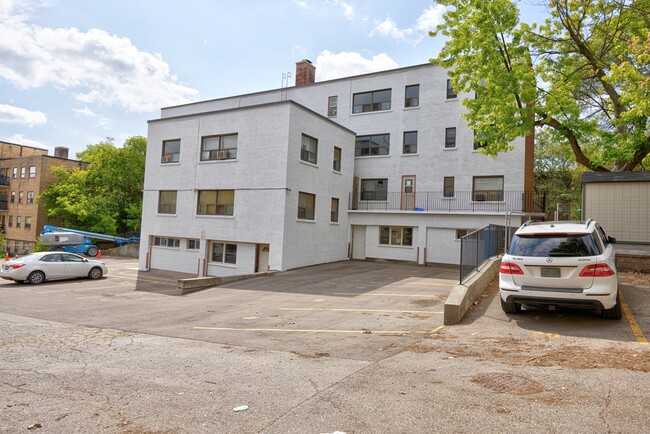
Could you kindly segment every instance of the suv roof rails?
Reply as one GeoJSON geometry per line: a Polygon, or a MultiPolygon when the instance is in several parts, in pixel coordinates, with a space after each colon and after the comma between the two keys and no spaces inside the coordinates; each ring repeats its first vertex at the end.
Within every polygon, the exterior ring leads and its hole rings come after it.
{"type": "Polygon", "coordinates": [[[585,228],[588,228],[589,226],[593,221],[592,217],[591,219],[590,217],[585,223],[585,228]]]}
{"type": "Polygon", "coordinates": [[[526,221],[521,227],[522,227],[522,228],[532,224],[534,222],[531,220],[526,221]]]}

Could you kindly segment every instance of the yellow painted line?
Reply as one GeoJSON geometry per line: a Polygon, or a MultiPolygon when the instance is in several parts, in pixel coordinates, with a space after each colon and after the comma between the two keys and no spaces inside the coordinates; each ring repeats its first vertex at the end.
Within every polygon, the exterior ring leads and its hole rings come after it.
{"type": "Polygon", "coordinates": [[[333,308],[279,308],[279,310],[290,311],[322,311],[345,312],[371,312],[394,313],[407,313],[430,314],[440,314],[445,312],[433,311],[409,310],[382,310],[360,309],[333,308]]]}
{"type": "Polygon", "coordinates": [[[353,334],[432,334],[443,328],[445,326],[441,326],[430,331],[406,330],[329,330],[307,329],[287,329],[265,328],[240,328],[218,327],[193,327],[194,330],[228,331],[247,331],[296,333],[330,333],[353,334]]]}
{"type": "Polygon", "coordinates": [[[628,305],[623,296],[621,291],[620,296],[621,306],[624,314],[630,325],[632,331],[635,337],[640,344],[649,344],[648,340],[645,337],[633,315],[628,305]]]}
{"type": "Polygon", "coordinates": [[[354,293],[341,292],[339,293],[333,293],[333,295],[342,295],[365,296],[381,296],[404,297],[415,297],[432,298],[436,298],[440,297],[440,294],[407,294],[385,293],[366,293],[362,294],[354,293]]]}

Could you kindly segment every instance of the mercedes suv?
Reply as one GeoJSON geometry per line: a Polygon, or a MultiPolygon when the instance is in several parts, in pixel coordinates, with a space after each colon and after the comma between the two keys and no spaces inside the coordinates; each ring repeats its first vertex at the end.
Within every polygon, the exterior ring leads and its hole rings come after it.
{"type": "Polygon", "coordinates": [[[600,310],[604,318],[618,319],[622,317],[613,243],[615,239],[606,235],[596,221],[590,219],[585,222],[527,222],[516,231],[507,254],[503,257],[500,268],[499,279],[501,306],[506,313],[519,313],[522,305],[543,306],[552,309],[556,307],[584,308],[600,310]]]}

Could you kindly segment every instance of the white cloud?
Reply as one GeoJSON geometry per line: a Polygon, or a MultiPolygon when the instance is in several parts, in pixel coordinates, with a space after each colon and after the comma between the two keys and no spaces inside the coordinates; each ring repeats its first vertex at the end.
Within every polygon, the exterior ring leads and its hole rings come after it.
{"type": "Polygon", "coordinates": [[[316,60],[317,72],[317,76],[320,81],[361,74],[397,68],[398,64],[385,53],[378,54],[369,59],[364,58],[361,54],[354,52],[342,52],[336,54],[324,49],[318,56],[316,60]]]}
{"type": "Polygon", "coordinates": [[[128,39],[112,35],[101,29],[90,29],[86,33],[74,28],[49,28],[30,24],[28,14],[15,11],[23,5],[6,0],[0,0],[0,22],[4,22],[0,43],[0,75],[17,86],[25,89],[41,87],[50,84],[60,88],[72,90],[79,101],[120,106],[130,111],[143,112],[156,110],[163,106],[189,102],[199,92],[178,82],[178,78],[170,72],[169,66],[160,55],[141,51],[128,39]]]}
{"type": "Polygon", "coordinates": [[[22,124],[31,127],[47,123],[47,118],[44,113],[37,111],[31,111],[23,108],[2,104],[0,104],[0,123],[15,124],[22,124]]]}
{"type": "Polygon", "coordinates": [[[301,8],[306,10],[309,9],[309,6],[308,6],[306,1],[302,0],[294,0],[294,3],[301,8]]]}
{"type": "Polygon", "coordinates": [[[344,1],[342,1],[339,3],[343,10],[345,18],[351,21],[354,19],[355,15],[355,11],[353,6],[348,3],[344,1]]]}
{"type": "Polygon", "coordinates": [[[86,106],[82,109],[73,109],[73,111],[79,114],[90,117],[97,117],[98,115],[96,114],[86,106]]]}
{"type": "Polygon", "coordinates": [[[443,19],[443,15],[446,10],[446,6],[437,5],[431,6],[424,10],[411,27],[404,28],[400,28],[397,24],[390,16],[378,23],[375,29],[371,34],[372,37],[375,33],[401,41],[403,40],[415,45],[422,41],[429,31],[434,30],[436,26],[442,23],[443,19]]]}
{"type": "Polygon", "coordinates": [[[48,149],[49,151],[53,151],[53,147],[45,145],[41,142],[34,140],[28,139],[22,134],[15,134],[7,139],[8,142],[17,144],[22,145],[35,147],[40,148],[48,149]]]}
{"type": "Polygon", "coordinates": [[[304,47],[300,45],[295,45],[291,50],[292,55],[295,57],[305,58],[308,54],[308,50],[304,47]]]}

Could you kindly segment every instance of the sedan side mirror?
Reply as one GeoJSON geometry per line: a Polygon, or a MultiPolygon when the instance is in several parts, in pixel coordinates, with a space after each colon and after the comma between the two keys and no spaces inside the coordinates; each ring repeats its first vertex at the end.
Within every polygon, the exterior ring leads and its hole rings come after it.
{"type": "Polygon", "coordinates": [[[612,244],[616,243],[616,238],[609,236],[607,238],[608,243],[612,244]]]}

